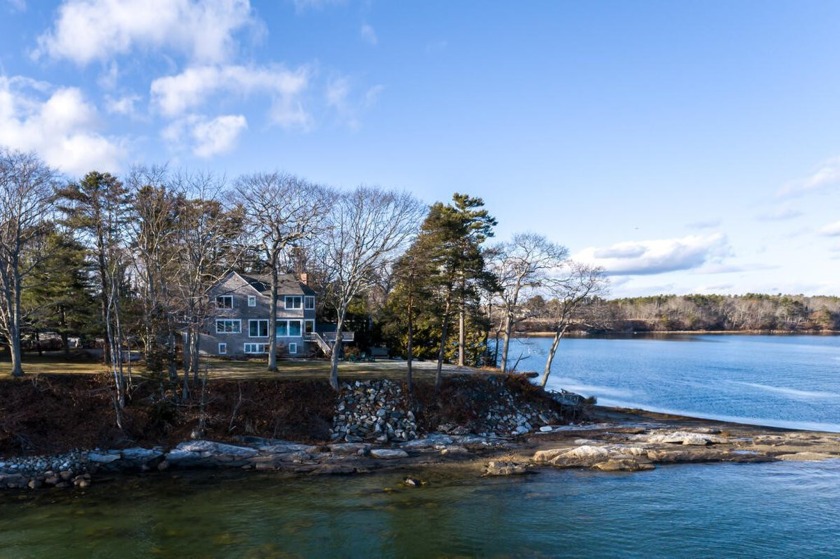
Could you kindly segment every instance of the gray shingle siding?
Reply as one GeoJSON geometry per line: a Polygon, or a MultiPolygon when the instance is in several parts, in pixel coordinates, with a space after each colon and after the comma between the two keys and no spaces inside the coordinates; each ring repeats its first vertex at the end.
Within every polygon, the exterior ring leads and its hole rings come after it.
{"type": "MultiPolygon", "coordinates": [[[[204,354],[215,355],[242,356],[248,353],[263,353],[261,344],[268,345],[268,322],[270,314],[270,277],[250,275],[231,272],[210,290],[211,301],[216,301],[219,296],[225,298],[224,303],[230,303],[230,308],[217,306],[208,320],[201,338],[200,351],[204,354]],[[220,350],[224,343],[224,353],[220,350]]],[[[280,277],[278,288],[278,333],[285,326],[285,336],[278,335],[278,355],[306,356],[309,352],[305,338],[308,326],[313,331],[315,327],[315,292],[290,274],[285,274],[280,277]]]]}

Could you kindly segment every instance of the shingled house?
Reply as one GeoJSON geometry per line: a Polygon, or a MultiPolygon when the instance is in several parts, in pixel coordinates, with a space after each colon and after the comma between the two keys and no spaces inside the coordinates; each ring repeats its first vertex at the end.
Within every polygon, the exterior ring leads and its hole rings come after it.
{"type": "MultiPolygon", "coordinates": [[[[210,296],[215,308],[208,320],[208,326],[201,338],[200,347],[201,354],[225,356],[241,356],[267,354],[269,345],[270,287],[270,277],[266,275],[251,275],[231,271],[211,289],[210,296]]],[[[299,281],[293,274],[282,274],[279,279],[276,329],[278,356],[304,357],[314,352],[318,345],[327,353],[330,347],[316,331],[316,293],[306,283],[299,281]]]]}

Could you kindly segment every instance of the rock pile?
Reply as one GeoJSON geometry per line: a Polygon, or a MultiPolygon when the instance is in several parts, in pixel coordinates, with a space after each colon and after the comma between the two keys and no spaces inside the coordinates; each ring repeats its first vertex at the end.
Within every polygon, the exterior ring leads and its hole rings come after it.
{"type": "MultiPolygon", "coordinates": [[[[400,384],[389,380],[357,381],[342,385],[334,419],[331,437],[332,441],[360,442],[367,441],[381,444],[411,441],[425,434],[420,427],[414,412],[408,407],[400,384]]],[[[529,402],[506,386],[504,378],[490,377],[483,389],[493,393],[476,395],[476,400],[482,400],[481,405],[476,405],[475,418],[468,423],[444,422],[436,426],[429,426],[432,431],[459,436],[471,434],[486,436],[521,436],[549,426],[564,423],[560,413],[547,406],[529,402]]]]}
{"type": "Polygon", "coordinates": [[[331,441],[343,440],[349,443],[356,443],[364,441],[374,441],[380,444],[396,441],[405,441],[417,439],[418,431],[415,414],[405,406],[401,385],[389,380],[372,381],[345,383],[341,386],[339,398],[333,422],[331,441]]]}
{"type": "Polygon", "coordinates": [[[84,459],[84,453],[78,449],[64,454],[51,456],[36,456],[12,458],[0,461],[0,488],[21,489],[25,488],[36,489],[42,487],[87,487],[90,482],[90,475],[84,459]]]}
{"type": "Polygon", "coordinates": [[[539,408],[528,402],[517,401],[513,394],[503,386],[499,386],[498,397],[490,407],[484,418],[485,432],[500,435],[507,435],[518,436],[527,434],[534,431],[538,431],[541,427],[563,423],[563,420],[559,413],[544,407],[539,408]]]}

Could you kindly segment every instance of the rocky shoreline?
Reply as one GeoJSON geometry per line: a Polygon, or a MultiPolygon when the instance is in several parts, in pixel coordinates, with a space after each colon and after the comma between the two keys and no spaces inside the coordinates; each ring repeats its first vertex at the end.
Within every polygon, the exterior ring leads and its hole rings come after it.
{"type": "MultiPolygon", "coordinates": [[[[118,473],[135,473],[201,469],[230,469],[283,472],[295,475],[358,474],[397,469],[409,471],[430,466],[443,467],[454,465],[471,469],[478,475],[513,475],[537,472],[542,468],[587,468],[607,472],[636,472],[670,464],[727,462],[748,463],[781,460],[809,460],[840,459],[840,434],[782,430],[654,414],[645,412],[599,408],[593,412],[593,422],[575,425],[544,425],[527,434],[499,435],[495,433],[463,434],[436,432],[409,440],[383,440],[371,442],[336,442],[314,445],[244,436],[237,445],[204,440],[186,441],[172,448],[133,448],[117,450],[76,451],[53,457],[22,457],[0,461],[0,488],[22,489],[87,487],[98,478],[118,473]]],[[[409,476],[410,481],[419,486],[417,480],[409,476]]]]}

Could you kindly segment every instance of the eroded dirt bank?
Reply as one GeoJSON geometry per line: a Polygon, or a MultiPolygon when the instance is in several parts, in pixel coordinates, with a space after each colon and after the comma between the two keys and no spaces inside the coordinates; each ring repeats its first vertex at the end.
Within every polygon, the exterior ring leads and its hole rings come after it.
{"type": "Polygon", "coordinates": [[[480,475],[510,475],[537,471],[541,468],[593,468],[605,471],[639,471],[665,464],[692,462],[746,462],[840,458],[840,434],[783,430],[625,410],[575,405],[568,396],[544,394],[519,376],[475,375],[450,376],[437,396],[431,384],[420,382],[410,397],[402,384],[391,381],[356,381],[345,384],[339,396],[325,382],[293,380],[212,381],[185,400],[163,382],[137,381],[123,416],[123,430],[117,429],[108,378],[60,375],[3,382],[0,392],[0,488],[84,487],[109,472],[152,472],[172,469],[229,468],[278,471],[296,475],[363,473],[386,469],[416,470],[428,466],[459,468],[480,475]]]}

